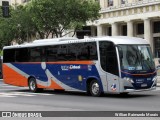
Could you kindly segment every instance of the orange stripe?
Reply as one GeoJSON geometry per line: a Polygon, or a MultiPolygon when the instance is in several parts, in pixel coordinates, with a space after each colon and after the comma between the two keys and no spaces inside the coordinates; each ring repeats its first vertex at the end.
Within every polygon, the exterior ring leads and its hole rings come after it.
{"type": "Polygon", "coordinates": [[[17,86],[28,86],[28,82],[27,78],[16,72],[16,71],[4,64],[3,65],[3,79],[6,84],[9,84],[17,86]]]}
{"type": "Polygon", "coordinates": [[[51,84],[48,88],[61,90],[65,90],[55,82],[52,80],[51,79],[51,84]]]}
{"type": "Polygon", "coordinates": [[[40,88],[45,88],[47,87],[39,84],[37,84],[37,87],[40,88]]]}
{"type": "Polygon", "coordinates": [[[52,80],[51,81],[51,85],[49,86],[45,86],[38,84],[37,87],[40,88],[46,88],[53,89],[64,90],[64,88],[63,88],[57,84],[57,83],[52,80]]]}
{"type": "Polygon", "coordinates": [[[155,73],[157,72],[155,71],[152,73],[140,74],[133,74],[122,71],[121,72],[123,73],[135,76],[142,76],[147,75],[151,75],[155,73]]]}

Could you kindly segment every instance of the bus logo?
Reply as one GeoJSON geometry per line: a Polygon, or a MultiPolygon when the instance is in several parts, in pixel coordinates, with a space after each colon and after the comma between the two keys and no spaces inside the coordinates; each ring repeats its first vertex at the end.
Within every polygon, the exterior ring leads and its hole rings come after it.
{"type": "Polygon", "coordinates": [[[116,84],[113,83],[111,86],[111,90],[114,91],[116,91],[116,84]]]}
{"type": "Polygon", "coordinates": [[[73,70],[77,69],[81,69],[81,66],[79,65],[63,65],[62,67],[61,65],[61,70],[64,71],[73,70]]]}

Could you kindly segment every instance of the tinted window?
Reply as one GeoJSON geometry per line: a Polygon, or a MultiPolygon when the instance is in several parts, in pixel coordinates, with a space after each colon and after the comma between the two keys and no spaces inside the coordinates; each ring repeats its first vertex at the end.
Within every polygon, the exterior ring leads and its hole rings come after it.
{"type": "Polygon", "coordinates": [[[97,49],[96,42],[87,42],[85,43],[78,43],[61,45],[47,46],[40,47],[24,48],[15,49],[10,50],[10,49],[4,51],[4,61],[7,62],[38,62],[47,61],[51,62],[58,61],[68,61],[85,60],[96,60],[98,59],[97,54],[97,49]]]}
{"type": "Polygon", "coordinates": [[[47,61],[50,61],[48,62],[53,61],[57,61],[57,56],[58,46],[48,46],[46,49],[47,59],[47,61]]]}
{"type": "Polygon", "coordinates": [[[70,48],[72,50],[69,50],[73,52],[71,53],[75,55],[77,60],[97,60],[98,59],[97,56],[97,49],[96,42],[87,42],[89,43],[84,43],[72,44],[70,48]]]}
{"type": "Polygon", "coordinates": [[[68,61],[69,60],[68,53],[68,45],[60,45],[59,44],[57,53],[58,59],[58,61],[68,61]]]}
{"type": "Polygon", "coordinates": [[[51,62],[52,61],[68,61],[85,60],[96,60],[98,59],[97,55],[97,51],[96,42],[89,42],[87,43],[77,43],[61,45],[49,46],[48,45],[46,49],[47,53],[47,60],[51,62]]]}
{"type": "Polygon", "coordinates": [[[45,47],[33,47],[35,48],[30,48],[29,53],[30,58],[29,56],[29,62],[39,62],[46,61],[45,47]]]}
{"type": "Polygon", "coordinates": [[[102,41],[103,42],[99,42],[100,52],[100,60],[102,69],[107,72],[111,73],[115,75],[118,75],[119,74],[118,69],[117,56],[115,47],[113,43],[112,42],[102,41]]]}
{"type": "Polygon", "coordinates": [[[28,62],[29,58],[28,49],[26,48],[19,48],[21,49],[16,49],[15,52],[15,62],[28,62]]]}
{"type": "Polygon", "coordinates": [[[5,49],[3,52],[3,61],[4,63],[15,62],[15,50],[13,49],[5,49]]]}

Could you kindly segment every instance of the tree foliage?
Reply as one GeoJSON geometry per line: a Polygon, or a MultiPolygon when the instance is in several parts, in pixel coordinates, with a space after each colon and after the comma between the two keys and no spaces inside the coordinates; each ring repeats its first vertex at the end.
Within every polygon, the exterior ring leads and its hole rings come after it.
{"type": "Polygon", "coordinates": [[[97,3],[93,0],[32,0],[32,1],[28,6],[28,10],[32,15],[32,19],[35,24],[36,24],[38,32],[41,38],[48,38],[49,35],[52,34],[52,36],[61,37],[64,30],[71,29],[76,29],[83,25],[85,25],[86,21],[93,20],[97,19],[99,16],[99,12],[100,8],[98,3],[97,3]]]}
{"type": "Polygon", "coordinates": [[[80,28],[86,24],[86,21],[91,21],[96,20],[100,16],[99,12],[100,8],[99,4],[93,0],[33,0],[24,6],[16,6],[15,8],[11,7],[10,8],[10,13],[11,17],[7,18],[3,18],[2,15],[2,11],[0,11],[0,33],[1,47],[8,44],[15,39],[18,43],[22,43],[36,37],[43,39],[44,38],[48,38],[49,36],[54,37],[54,36],[58,37],[62,37],[64,35],[64,31],[67,30],[72,29],[75,31],[80,28]]]}
{"type": "Polygon", "coordinates": [[[0,45],[1,49],[4,45],[10,45],[12,41],[16,41],[17,43],[21,43],[25,42],[29,40],[33,37],[35,36],[36,32],[34,28],[34,23],[32,22],[30,14],[27,12],[25,7],[23,6],[17,6],[16,8],[10,7],[10,16],[12,17],[4,18],[2,16],[2,10],[0,13],[0,43],[1,43],[0,45]]]}

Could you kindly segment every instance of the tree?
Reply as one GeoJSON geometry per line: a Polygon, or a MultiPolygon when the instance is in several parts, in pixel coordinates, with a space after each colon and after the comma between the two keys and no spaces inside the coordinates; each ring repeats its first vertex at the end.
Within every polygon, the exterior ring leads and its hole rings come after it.
{"type": "Polygon", "coordinates": [[[13,40],[14,36],[14,30],[12,28],[12,19],[10,18],[3,18],[2,15],[3,17],[2,12],[0,9],[0,48],[3,49],[1,48],[5,45],[9,45],[9,43],[13,40]]]}
{"type": "Polygon", "coordinates": [[[11,16],[13,25],[12,23],[13,30],[14,28],[16,32],[14,35],[15,35],[14,38],[15,39],[16,39],[18,43],[28,42],[33,38],[31,37],[35,37],[36,35],[35,25],[32,20],[32,17],[29,12],[26,11],[26,6],[18,5],[20,6],[16,6],[16,8],[12,11],[11,16]]]}
{"type": "Polygon", "coordinates": [[[58,37],[62,37],[65,30],[72,29],[75,31],[80,28],[86,24],[86,21],[90,21],[96,20],[100,16],[99,12],[100,8],[99,4],[93,0],[33,0],[24,6],[20,5],[15,5],[15,7],[10,7],[9,11],[10,17],[6,18],[3,17],[2,13],[2,9],[0,9],[0,48],[1,48],[5,45],[10,45],[11,42],[15,40],[16,42],[21,43],[28,42],[37,37],[37,39],[42,38],[48,38],[49,36],[50,35],[58,37]]]}
{"type": "Polygon", "coordinates": [[[19,5],[14,8],[10,6],[10,17],[6,18],[2,17],[2,12],[0,9],[0,45],[1,49],[4,45],[10,45],[13,40],[14,42],[14,40],[19,43],[27,42],[31,40],[32,38],[36,36],[36,32],[34,23],[32,21],[31,15],[26,11],[26,7],[21,5],[19,5]]]}
{"type": "Polygon", "coordinates": [[[99,15],[100,16],[99,12],[100,8],[99,4],[93,0],[32,0],[32,2],[31,3],[27,5],[27,10],[31,13],[32,19],[35,25],[36,25],[36,29],[41,39],[42,38],[48,38],[48,37],[51,33],[53,38],[54,34],[57,37],[62,37],[62,32],[63,34],[64,30],[70,29],[74,29],[75,30],[81,27],[86,24],[86,21],[93,20],[91,21],[98,19],[99,15]]]}

